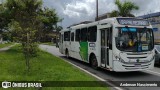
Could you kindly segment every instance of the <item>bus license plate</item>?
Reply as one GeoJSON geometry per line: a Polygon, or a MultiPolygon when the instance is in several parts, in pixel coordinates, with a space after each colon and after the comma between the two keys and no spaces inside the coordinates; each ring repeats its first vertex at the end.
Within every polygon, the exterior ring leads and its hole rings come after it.
{"type": "Polygon", "coordinates": [[[135,64],[135,67],[141,67],[141,64],[135,64]]]}

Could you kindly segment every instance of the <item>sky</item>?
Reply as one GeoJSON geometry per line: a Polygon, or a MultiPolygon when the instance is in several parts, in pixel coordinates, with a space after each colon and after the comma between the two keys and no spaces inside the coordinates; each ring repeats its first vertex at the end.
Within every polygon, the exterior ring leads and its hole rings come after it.
{"type": "MultiPolygon", "coordinates": [[[[96,16],[96,0],[43,0],[44,4],[42,5],[45,7],[53,8],[57,10],[56,11],[60,18],[63,18],[63,22],[59,24],[61,25],[65,28],[73,24],[75,24],[84,21],[94,21],[96,16]]],[[[134,3],[138,6],[139,6],[139,10],[137,12],[137,10],[132,12],[135,16],[139,16],[147,14],[156,12],[160,12],[160,0],[119,0],[123,2],[126,1],[130,1],[134,3]]],[[[101,15],[105,13],[108,13],[114,10],[117,10],[117,6],[114,4],[115,0],[98,0],[99,4],[99,15],[101,15]]],[[[1,1],[3,0],[0,0],[1,1]]]]}
{"type": "MultiPolygon", "coordinates": [[[[65,28],[73,24],[78,23],[84,21],[94,21],[96,14],[96,0],[43,0],[44,4],[45,7],[54,8],[59,16],[64,19],[61,25],[65,28]]],[[[160,0],[127,0],[125,1],[130,1],[134,3],[138,6],[139,6],[139,10],[137,11],[132,11],[132,14],[136,15],[134,16],[139,16],[147,14],[156,12],[160,12],[160,0]]],[[[117,10],[117,6],[114,4],[115,0],[99,0],[99,15],[101,15],[105,13],[108,13],[114,10],[117,10]]],[[[123,2],[126,0],[119,0],[123,2]]]]}

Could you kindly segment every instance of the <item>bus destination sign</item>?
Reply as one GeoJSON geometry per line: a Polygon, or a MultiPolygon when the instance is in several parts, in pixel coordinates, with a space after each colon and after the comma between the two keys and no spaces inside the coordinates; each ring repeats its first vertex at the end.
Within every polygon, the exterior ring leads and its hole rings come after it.
{"type": "Polygon", "coordinates": [[[118,23],[122,25],[126,25],[139,26],[148,26],[149,24],[150,23],[146,20],[137,19],[131,18],[117,18],[118,23]]]}

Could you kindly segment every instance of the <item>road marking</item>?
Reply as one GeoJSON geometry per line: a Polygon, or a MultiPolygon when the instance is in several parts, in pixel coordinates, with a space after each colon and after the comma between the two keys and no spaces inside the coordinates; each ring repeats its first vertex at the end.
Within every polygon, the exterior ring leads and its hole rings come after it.
{"type": "Polygon", "coordinates": [[[160,73],[153,71],[149,70],[144,70],[148,72],[149,72],[153,74],[153,73],[160,76],[160,73]]]}

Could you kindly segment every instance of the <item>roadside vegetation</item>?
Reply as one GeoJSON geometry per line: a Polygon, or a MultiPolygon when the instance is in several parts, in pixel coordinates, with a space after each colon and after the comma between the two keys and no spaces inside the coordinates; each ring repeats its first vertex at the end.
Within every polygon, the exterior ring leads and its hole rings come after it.
{"type": "MultiPolygon", "coordinates": [[[[1,71],[0,77],[0,81],[40,81],[96,81],[96,79],[78,69],[62,60],[48,53],[41,50],[38,52],[38,56],[34,58],[31,59],[31,64],[30,72],[28,73],[26,72],[24,58],[21,47],[20,45],[16,45],[9,50],[5,52],[0,52],[0,73],[1,71]]],[[[42,90],[109,90],[109,88],[105,87],[72,87],[68,88],[62,87],[55,87],[53,88],[42,88],[42,90]]],[[[20,90],[23,88],[13,88],[13,90],[20,90]]],[[[35,88],[29,88],[25,90],[35,90],[35,88]]],[[[96,85],[101,83],[95,83],[96,85]]]]}
{"type": "Polygon", "coordinates": [[[123,4],[120,0],[116,0],[115,3],[116,7],[117,5],[118,10],[116,10],[112,11],[110,16],[113,17],[120,17],[118,16],[127,17],[136,17],[132,14],[130,13],[134,10],[138,10],[139,8],[136,4],[129,1],[125,1],[123,4]]]}
{"type": "Polygon", "coordinates": [[[61,30],[60,26],[57,25],[57,23],[62,21],[62,20],[57,14],[55,9],[52,9],[47,7],[43,7],[43,0],[6,0],[0,4],[0,20],[4,22],[0,22],[0,38],[4,37],[6,40],[19,42],[22,46],[23,53],[25,58],[27,72],[29,72],[30,68],[30,62],[29,62],[31,58],[36,56],[38,51],[37,50],[38,46],[38,42],[42,42],[51,41],[50,39],[54,38],[52,34],[54,34],[53,30],[61,30]]]}
{"type": "Polygon", "coordinates": [[[0,44],[0,49],[6,47],[13,45],[14,43],[9,42],[11,43],[0,44]]]}

